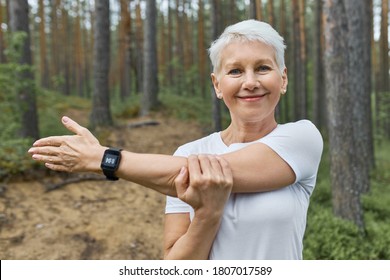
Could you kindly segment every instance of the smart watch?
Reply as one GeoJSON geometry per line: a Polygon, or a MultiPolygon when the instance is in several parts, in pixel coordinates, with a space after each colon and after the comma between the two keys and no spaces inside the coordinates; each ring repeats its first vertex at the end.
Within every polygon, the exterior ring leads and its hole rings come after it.
{"type": "Polygon", "coordinates": [[[121,150],[123,149],[113,148],[108,148],[104,153],[101,164],[101,168],[104,174],[108,180],[114,181],[119,179],[119,178],[115,176],[115,172],[118,168],[120,163],[121,157],[121,150]]]}

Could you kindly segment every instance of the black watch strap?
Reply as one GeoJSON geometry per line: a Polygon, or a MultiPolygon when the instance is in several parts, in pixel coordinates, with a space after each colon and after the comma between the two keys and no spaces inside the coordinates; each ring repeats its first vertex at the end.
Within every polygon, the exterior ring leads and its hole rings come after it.
{"type": "Polygon", "coordinates": [[[115,181],[119,179],[115,174],[115,173],[119,166],[121,158],[121,150],[123,149],[114,148],[110,148],[106,150],[105,151],[102,160],[101,164],[101,168],[104,174],[108,180],[115,181]]]}

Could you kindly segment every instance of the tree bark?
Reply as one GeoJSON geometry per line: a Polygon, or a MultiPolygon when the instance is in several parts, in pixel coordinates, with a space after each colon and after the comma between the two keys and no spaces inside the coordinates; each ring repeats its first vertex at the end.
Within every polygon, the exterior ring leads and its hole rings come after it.
{"type": "Polygon", "coordinates": [[[110,10],[109,1],[103,0],[95,0],[95,21],[94,56],[94,84],[93,95],[92,112],[90,117],[90,121],[92,128],[100,126],[111,126],[113,123],[110,111],[109,84],[110,52],[110,10]]]}
{"type": "Polygon", "coordinates": [[[358,187],[356,175],[354,168],[356,169],[354,153],[357,152],[353,135],[353,108],[350,88],[349,53],[348,26],[347,17],[343,0],[326,0],[324,3],[324,14],[326,21],[324,32],[326,41],[325,50],[326,95],[328,102],[327,106],[328,118],[329,146],[331,169],[332,199],[334,212],[336,216],[352,221],[362,230],[364,227],[362,206],[360,200],[360,190],[358,187]]]}
{"type": "Polygon", "coordinates": [[[348,17],[349,69],[350,72],[349,77],[350,92],[353,109],[352,111],[354,123],[353,126],[355,143],[357,152],[354,154],[356,167],[355,178],[359,190],[363,192],[368,192],[370,188],[370,182],[369,178],[373,147],[370,146],[373,144],[371,130],[372,121],[371,116],[371,89],[367,84],[369,79],[363,78],[369,73],[371,73],[371,68],[366,59],[366,49],[371,45],[367,44],[364,32],[365,16],[366,16],[365,9],[365,0],[344,0],[347,19],[348,17]]]}
{"type": "Polygon", "coordinates": [[[314,74],[313,107],[313,120],[316,125],[320,130],[324,130],[326,127],[326,103],[324,83],[323,62],[323,54],[322,41],[323,35],[322,12],[322,1],[315,1],[314,14],[314,27],[313,29],[314,33],[313,40],[313,52],[314,56],[313,59],[314,74]]]}
{"type": "Polygon", "coordinates": [[[30,46],[29,14],[29,8],[27,0],[14,0],[9,2],[10,14],[10,27],[12,33],[19,32],[23,32],[25,36],[20,47],[20,55],[17,63],[25,67],[18,74],[16,84],[17,92],[21,113],[21,137],[25,138],[30,137],[34,139],[39,139],[38,120],[34,76],[32,70],[32,56],[30,46]]]}
{"type": "Polygon", "coordinates": [[[141,106],[141,115],[144,116],[149,114],[150,110],[157,107],[159,103],[157,96],[158,96],[158,67],[157,69],[158,62],[157,57],[156,34],[156,19],[157,13],[155,0],[147,0],[146,7],[146,18],[144,26],[145,41],[144,42],[144,69],[143,92],[141,106]]]}

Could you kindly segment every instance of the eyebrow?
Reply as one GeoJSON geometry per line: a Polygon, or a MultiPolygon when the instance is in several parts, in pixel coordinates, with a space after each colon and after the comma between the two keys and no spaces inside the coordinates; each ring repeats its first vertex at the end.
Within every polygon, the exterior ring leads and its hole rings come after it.
{"type": "MultiPolygon", "coordinates": [[[[265,63],[268,64],[272,64],[277,63],[272,60],[268,58],[263,58],[261,59],[256,60],[255,59],[254,64],[261,64],[265,63]]],[[[226,64],[225,62],[225,67],[227,67],[228,68],[237,66],[241,64],[240,61],[235,61],[229,62],[229,60],[226,64]]]]}

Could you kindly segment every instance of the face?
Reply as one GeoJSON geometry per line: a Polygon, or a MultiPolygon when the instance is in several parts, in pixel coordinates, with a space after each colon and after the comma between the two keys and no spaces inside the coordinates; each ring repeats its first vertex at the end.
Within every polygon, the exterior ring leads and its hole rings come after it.
{"type": "Polygon", "coordinates": [[[282,74],[275,60],[275,53],[272,47],[260,42],[235,42],[228,45],[221,53],[221,62],[219,73],[212,73],[212,80],[217,96],[222,97],[230,112],[233,121],[237,120],[247,122],[270,121],[274,121],[274,114],[275,108],[280,98],[280,95],[284,93],[287,87],[287,70],[285,69],[282,74]]]}

